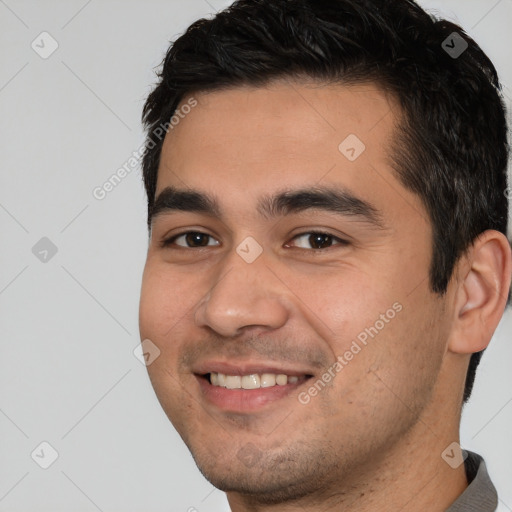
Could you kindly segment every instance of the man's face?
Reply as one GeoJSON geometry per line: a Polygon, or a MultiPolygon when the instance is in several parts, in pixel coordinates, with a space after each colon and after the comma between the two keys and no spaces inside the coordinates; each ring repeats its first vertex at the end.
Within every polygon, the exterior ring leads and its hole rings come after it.
{"type": "Polygon", "coordinates": [[[429,404],[442,365],[450,326],[441,300],[429,291],[428,271],[431,258],[431,227],[421,200],[398,183],[390,165],[390,150],[398,117],[397,106],[375,86],[322,86],[279,82],[264,88],[238,88],[194,96],[198,103],[166,137],[159,167],[156,197],[163,193],[153,223],[141,294],[140,321],[141,339],[150,339],[162,353],[147,369],[161,404],[207,478],[220,489],[266,495],[269,501],[305,494],[343,478],[348,482],[391,451],[403,434],[412,432],[429,404]],[[206,195],[215,205],[189,197],[180,202],[180,191],[206,195]]]}

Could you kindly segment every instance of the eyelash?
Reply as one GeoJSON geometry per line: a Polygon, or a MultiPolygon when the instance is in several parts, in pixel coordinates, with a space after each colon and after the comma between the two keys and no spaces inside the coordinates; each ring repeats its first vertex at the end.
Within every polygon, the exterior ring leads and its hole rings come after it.
{"type": "MultiPolygon", "coordinates": [[[[292,240],[308,235],[316,235],[325,236],[330,238],[338,243],[333,246],[332,245],[326,248],[310,248],[312,249],[297,248],[304,251],[313,252],[327,251],[337,246],[345,246],[350,245],[348,241],[340,238],[330,233],[321,231],[309,231],[295,235],[292,240]]],[[[161,243],[161,248],[170,248],[178,238],[190,234],[194,234],[203,235],[212,238],[214,236],[198,231],[186,231],[163,240],[161,243]]],[[[191,247],[176,246],[179,248],[188,250],[195,249],[200,249],[206,247],[213,247],[208,245],[209,246],[191,247]]]]}

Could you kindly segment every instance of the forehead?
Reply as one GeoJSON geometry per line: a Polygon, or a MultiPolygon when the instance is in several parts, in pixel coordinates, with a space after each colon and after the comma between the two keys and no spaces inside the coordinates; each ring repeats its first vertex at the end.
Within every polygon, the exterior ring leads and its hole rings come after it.
{"type": "MultiPolygon", "coordinates": [[[[157,195],[165,187],[171,185],[208,191],[229,201],[229,196],[256,198],[278,189],[333,184],[342,186],[372,201],[380,197],[382,203],[394,199],[394,205],[405,207],[409,204],[421,209],[420,199],[409,193],[396,179],[390,165],[390,150],[400,113],[399,108],[391,97],[374,84],[344,85],[278,81],[263,87],[240,87],[192,95],[197,104],[168,132],[163,146],[157,183],[157,195]]],[[[182,104],[189,102],[190,98],[185,98],[182,104]]]]}
{"type": "MultiPolygon", "coordinates": [[[[193,95],[198,104],[187,115],[182,115],[178,125],[171,127],[163,148],[163,157],[170,152],[174,158],[181,161],[183,147],[193,145],[207,151],[206,158],[212,155],[229,158],[237,156],[246,163],[268,157],[279,159],[285,153],[289,156],[297,155],[302,159],[324,152],[326,157],[330,155],[339,156],[338,145],[350,134],[356,134],[365,144],[368,150],[376,149],[376,145],[382,142],[382,136],[389,136],[393,126],[396,108],[390,98],[374,85],[367,84],[348,86],[285,82],[279,81],[263,87],[240,87],[193,95]],[[386,116],[388,122],[382,122],[386,116]]],[[[197,151],[186,155],[188,162],[201,161],[206,155],[197,151]]]]}

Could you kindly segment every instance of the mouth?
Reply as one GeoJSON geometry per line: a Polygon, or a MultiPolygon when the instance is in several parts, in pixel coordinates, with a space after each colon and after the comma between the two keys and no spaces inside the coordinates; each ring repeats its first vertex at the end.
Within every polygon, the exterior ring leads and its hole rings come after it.
{"type": "Polygon", "coordinates": [[[289,384],[298,384],[303,382],[312,376],[304,375],[299,376],[292,375],[269,373],[241,375],[229,375],[222,373],[212,372],[206,376],[209,380],[211,385],[228,389],[241,389],[248,390],[266,388],[278,386],[285,386],[289,384]]]}
{"type": "Polygon", "coordinates": [[[226,412],[253,412],[261,409],[269,404],[286,398],[295,394],[297,389],[305,384],[313,375],[305,373],[284,371],[276,372],[267,371],[244,373],[232,371],[224,373],[220,371],[213,371],[194,375],[199,383],[202,394],[205,400],[226,412]]]}

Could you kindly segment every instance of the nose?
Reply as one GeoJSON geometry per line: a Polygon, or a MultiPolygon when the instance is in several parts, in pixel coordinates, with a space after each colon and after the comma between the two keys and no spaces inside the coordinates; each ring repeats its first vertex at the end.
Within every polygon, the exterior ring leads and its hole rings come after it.
{"type": "Polygon", "coordinates": [[[285,287],[268,268],[263,253],[255,262],[247,263],[234,251],[225,259],[220,278],[214,283],[203,301],[199,303],[195,312],[195,320],[197,325],[201,327],[209,327],[223,337],[235,337],[241,334],[247,327],[269,330],[277,329],[285,324],[289,316],[289,312],[285,300],[285,287]]]}

